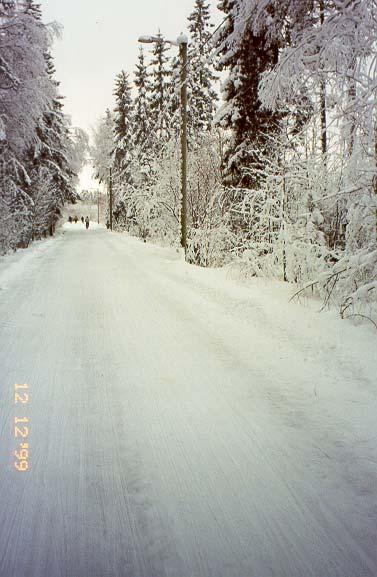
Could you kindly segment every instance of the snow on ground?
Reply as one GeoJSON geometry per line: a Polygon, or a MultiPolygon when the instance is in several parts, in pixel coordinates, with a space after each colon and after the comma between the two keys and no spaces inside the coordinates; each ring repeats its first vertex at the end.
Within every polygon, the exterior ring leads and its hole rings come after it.
{"type": "MultiPolygon", "coordinates": [[[[0,290],[3,290],[11,281],[15,280],[24,274],[26,268],[32,265],[34,261],[44,257],[45,252],[59,239],[61,230],[72,230],[80,231],[83,229],[87,232],[83,223],[80,220],[77,224],[66,222],[62,223],[58,233],[58,237],[39,240],[34,242],[27,250],[20,249],[13,253],[2,256],[0,254],[0,290]]],[[[105,226],[96,222],[90,221],[89,231],[106,228],[105,226]]]]}
{"type": "Polygon", "coordinates": [[[33,264],[36,259],[43,258],[44,253],[57,241],[53,238],[49,238],[34,242],[27,250],[20,249],[12,253],[0,257],[0,291],[5,289],[11,282],[23,276],[26,268],[33,264]]]}
{"type": "Polygon", "coordinates": [[[153,246],[104,229],[91,230],[73,224],[63,226],[63,236],[17,256],[17,275],[0,268],[0,345],[0,496],[5,495],[0,512],[0,577],[116,577],[377,577],[377,432],[376,333],[372,326],[355,327],[330,313],[318,313],[314,306],[288,302],[292,287],[277,282],[236,281],[227,270],[203,270],[184,263],[174,250],[153,246]],[[31,470],[25,476],[14,471],[12,454],[13,382],[29,382],[32,401],[26,410],[33,426],[30,439],[31,470]]]}

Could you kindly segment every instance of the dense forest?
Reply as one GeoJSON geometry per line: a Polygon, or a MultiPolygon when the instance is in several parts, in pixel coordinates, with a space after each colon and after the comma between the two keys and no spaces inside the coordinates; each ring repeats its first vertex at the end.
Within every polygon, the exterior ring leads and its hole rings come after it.
{"type": "Polygon", "coordinates": [[[31,241],[53,233],[60,216],[64,202],[75,202],[77,195],[76,189],[77,175],[81,168],[83,160],[82,152],[87,145],[85,133],[80,129],[72,127],[63,110],[63,100],[59,91],[59,84],[56,79],[51,49],[52,41],[61,32],[57,24],[46,26],[42,21],[41,9],[31,0],[20,2],[13,0],[2,0],[0,4],[0,254],[14,249],[27,247],[31,241]]]}
{"type": "MultiPolygon", "coordinates": [[[[217,30],[211,22],[209,4],[204,0],[197,0],[188,21],[189,39],[189,130],[188,195],[189,217],[188,260],[202,266],[218,266],[235,262],[245,274],[274,277],[296,283],[321,295],[325,304],[335,302],[344,316],[371,309],[376,300],[377,276],[377,173],[376,50],[377,8],[375,0],[222,0],[218,7],[225,17],[217,30]]],[[[163,42],[154,45],[148,54],[142,48],[133,77],[121,70],[115,81],[116,109],[107,111],[97,126],[92,154],[97,176],[107,183],[111,167],[113,175],[115,228],[175,245],[179,245],[180,201],[179,92],[180,88],[179,59],[163,42]]]]}
{"type": "MultiPolygon", "coordinates": [[[[246,275],[271,277],[291,282],[322,297],[324,304],[335,303],[342,315],[361,314],[372,316],[376,301],[377,275],[377,133],[376,50],[377,0],[221,0],[218,7],[222,17],[219,26],[213,25],[208,1],[196,0],[187,23],[188,37],[188,261],[201,266],[236,266],[246,275]]],[[[2,0],[0,4],[0,252],[27,246],[32,240],[53,233],[64,203],[77,199],[77,175],[81,170],[87,142],[84,131],[72,127],[64,112],[50,46],[60,27],[43,24],[39,7],[31,1],[2,0]]],[[[115,106],[100,117],[92,137],[91,155],[96,177],[107,187],[112,179],[114,229],[179,247],[181,210],[180,105],[181,78],[179,53],[160,38],[148,51],[141,46],[135,71],[120,70],[114,84],[115,106]]]]}

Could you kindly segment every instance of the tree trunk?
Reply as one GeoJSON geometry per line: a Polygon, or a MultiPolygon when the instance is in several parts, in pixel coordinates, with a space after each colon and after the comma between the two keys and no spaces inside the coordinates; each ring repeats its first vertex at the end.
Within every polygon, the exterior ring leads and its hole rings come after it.
{"type": "MultiPolygon", "coordinates": [[[[375,173],[373,179],[373,185],[374,193],[377,200],[377,96],[376,94],[374,101],[374,144],[375,166],[375,173]]],[[[376,243],[377,241],[377,207],[375,210],[375,237],[376,243]]]]}
{"type": "Polygon", "coordinates": [[[321,148],[323,157],[323,161],[325,168],[327,165],[327,121],[326,98],[326,85],[325,80],[321,80],[320,87],[320,106],[321,128],[321,148]]]}
{"type": "Polygon", "coordinates": [[[354,79],[350,77],[349,84],[348,95],[349,99],[350,111],[350,122],[349,137],[348,152],[348,156],[351,157],[353,153],[355,143],[356,123],[355,113],[356,97],[357,96],[356,91],[356,83],[354,79]]]}
{"type": "MultiPolygon", "coordinates": [[[[327,165],[327,118],[326,95],[326,83],[323,77],[320,83],[320,109],[321,131],[321,148],[323,157],[323,161],[325,168],[327,165]]],[[[324,0],[319,0],[320,19],[321,27],[324,23],[325,11],[324,0]]]]}

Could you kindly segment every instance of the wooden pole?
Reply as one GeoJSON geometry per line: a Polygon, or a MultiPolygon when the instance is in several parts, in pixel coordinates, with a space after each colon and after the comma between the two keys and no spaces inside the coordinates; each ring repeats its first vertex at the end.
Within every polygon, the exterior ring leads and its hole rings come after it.
{"type": "Polygon", "coordinates": [[[110,230],[113,230],[113,191],[112,172],[112,168],[110,168],[109,181],[109,212],[110,230]]]}
{"type": "Polygon", "coordinates": [[[181,65],[181,158],[182,165],[181,172],[181,180],[182,178],[181,187],[182,202],[181,209],[181,245],[184,250],[186,259],[187,247],[187,76],[188,54],[188,43],[183,41],[180,45],[181,65]]]}

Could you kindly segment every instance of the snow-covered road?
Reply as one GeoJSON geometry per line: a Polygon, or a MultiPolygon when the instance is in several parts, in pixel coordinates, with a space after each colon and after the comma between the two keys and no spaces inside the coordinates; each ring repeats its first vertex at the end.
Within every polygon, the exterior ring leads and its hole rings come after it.
{"type": "Polygon", "coordinates": [[[279,291],[256,285],[249,287],[227,279],[222,271],[204,271],[184,264],[169,250],[153,247],[119,234],[71,227],[58,239],[38,244],[0,270],[0,577],[377,577],[377,339],[372,328],[356,328],[298,305],[287,304],[283,285],[279,291]],[[28,418],[30,471],[24,473],[14,470],[14,418],[28,418]],[[14,384],[28,384],[29,402],[14,404],[14,384]]]}

